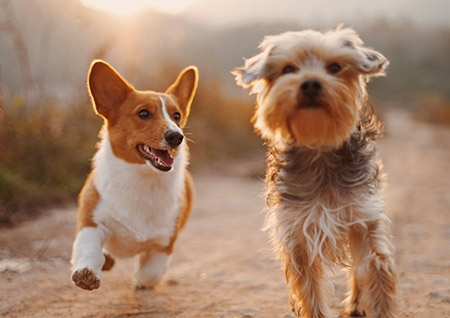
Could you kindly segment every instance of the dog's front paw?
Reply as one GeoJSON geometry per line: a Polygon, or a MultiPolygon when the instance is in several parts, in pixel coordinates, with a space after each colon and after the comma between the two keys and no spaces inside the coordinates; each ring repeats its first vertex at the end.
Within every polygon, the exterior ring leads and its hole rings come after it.
{"type": "Polygon", "coordinates": [[[72,274],[72,280],[76,286],[77,286],[83,289],[89,290],[93,290],[99,288],[100,284],[100,279],[95,273],[93,270],[87,267],[83,267],[85,268],[76,269],[72,274]]]}

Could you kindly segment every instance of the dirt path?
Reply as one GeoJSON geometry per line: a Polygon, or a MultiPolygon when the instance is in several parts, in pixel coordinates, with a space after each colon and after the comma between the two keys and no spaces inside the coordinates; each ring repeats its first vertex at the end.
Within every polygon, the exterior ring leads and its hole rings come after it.
{"type": "MultiPolygon", "coordinates": [[[[261,317],[293,317],[289,311],[283,274],[272,257],[265,234],[260,231],[264,217],[262,213],[263,202],[259,195],[263,186],[260,180],[243,176],[218,174],[196,174],[197,201],[193,216],[180,237],[172,264],[161,283],[155,290],[135,291],[131,286],[133,260],[119,260],[112,271],[104,273],[101,289],[89,292],[74,287],[70,281],[69,263],[76,211],[76,207],[55,211],[41,219],[26,223],[15,229],[0,229],[0,317],[261,317]]],[[[386,193],[387,213],[393,221],[392,228],[397,249],[397,261],[400,273],[399,294],[400,317],[450,317],[450,129],[438,128],[411,121],[405,112],[394,111],[387,114],[388,135],[379,143],[386,170],[389,175],[389,186],[386,193]]],[[[340,308],[339,301],[344,298],[345,284],[338,280],[336,284],[336,309],[340,308]]]]}

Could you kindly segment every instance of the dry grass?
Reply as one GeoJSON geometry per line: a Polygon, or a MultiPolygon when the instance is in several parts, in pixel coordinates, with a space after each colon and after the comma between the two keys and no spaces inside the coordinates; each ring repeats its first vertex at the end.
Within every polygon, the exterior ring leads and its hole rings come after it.
{"type": "Polygon", "coordinates": [[[2,121],[0,132],[0,194],[0,223],[9,223],[21,218],[18,214],[35,214],[40,206],[75,198],[90,167],[89,157],[94,153],[97,132],[100,126],[100,122],[86,104],[73,105],[65,107],[50,102],[37,104],[32,106],[21,104],[4,106],[4,117],[2,121]]]}

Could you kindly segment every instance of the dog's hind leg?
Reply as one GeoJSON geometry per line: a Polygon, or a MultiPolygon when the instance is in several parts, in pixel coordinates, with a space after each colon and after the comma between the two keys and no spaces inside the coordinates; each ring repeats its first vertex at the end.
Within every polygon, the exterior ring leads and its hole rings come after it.
{"type": "Polygon", "coordinates": [[[107,271],[111,270],[111,269],[114,265],[115,264],[115,260],[108,252],[104,251],[103,250],[103,254],[105,258],[105,261],[102,268],[102,271],[107,271]]]}
{"type": "Polygon", "coordinates": [[[134,285],[138,288],[142,289],[147,288],[153,288],[158,284],[169,265],[172,257],[172,255],[167,253],[156,250],[149,250],[144,252],[139,255],[139,265],[134,277],[134,285]]]}

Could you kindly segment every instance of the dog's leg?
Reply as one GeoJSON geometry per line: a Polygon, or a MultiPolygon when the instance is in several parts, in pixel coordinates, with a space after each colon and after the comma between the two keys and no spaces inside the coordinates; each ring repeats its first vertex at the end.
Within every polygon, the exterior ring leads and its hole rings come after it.
{"type": "Polygon", "coordinates": [[[331,287],[325,277],[323,266],[319,259],[315,259],[311,265],[308,261],[308,252],[305,246],[297,245],[295,249],[292,253],[281,253],[287,281],[290,287],[290,301],[291,309],[298,317],[317,318],[331,317],[330,305],[330,293],[331,287]]]}
{"type": "Polygon", "coordinates": [[[105,261],[105,257],[102,251],[102,233],[100,229],[96,227],[84,227],[79,231],[74,243],[72,259],[72,268],[73,266],[72,280],[76,286],[85,289],[92,290],[100,287],[101,271],[105,261]]]}
{"type": "Polygon", "coordinates": [[[349,291],[347,299],[344,301],[345,305],[345,313],[352,317],[365,317],[365,311],[360,308],[360,304],[361,292],[360,288],[358,285],[356,269],[359,267],[354,263],[350,274],[349,291]]]}
{"type": "Polygon", "coordinates": [[[170,263],[172,255],[167,253],[153,250],[149,250],[140,254],[139,259],[139,265],[138,269],[135,274],[134,279],[134,285],[138,288],[153,288],[158,284],[170,263]]]}
{"type": "Polygon", "coordinates": [[[107,271],[111,270],[111,269],[114,265],[115,264],[115,260],[107,251],[103,251],[103,254],[105,258],[105,261],[102,268],[102,271],[107,271]]]}
{"type": "Polygon", "coordinates": [[[355,227],[350,230],[349,241],[349,245],[350,251],[352,258],[352,266],[351,270],[349,274],[349,290],[347,298],[344,301],[345,308],[345,312],[348,316],[353,317],[365,317],[365,312],[360,303],[361,301],[361,290],[358,279],[358,269],[360,268],[362,260],[361,258],[362,256],[359,252],[359,250],[364,247],[358,245],[361,244],[360,238],[364,235],[364,229],[355,227]]]}
{"type": "Polygon", "coordinates": [[[397,317],[396,313],[396,303],[395,296],[396,292],[397,274],[393,254],[393,249],[387,225],[383,220],[378,220],[370,223],[366,229],[360,226],[356,226],[352,228],[350,236],[350,247],[354,263],[352,289],[347,299],[346,310],[347,314],[359,315],[363,314],[362,309],[367,313],[367,317],[374,318],[392,318],[397,317]],[[358,308],[359,303],[365,308],[358,308]]]}

